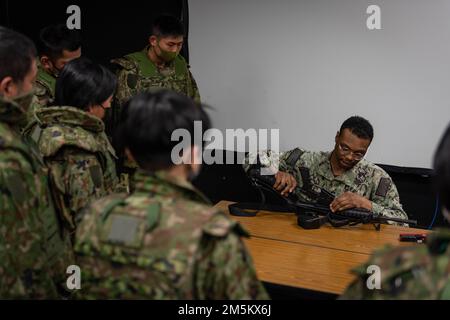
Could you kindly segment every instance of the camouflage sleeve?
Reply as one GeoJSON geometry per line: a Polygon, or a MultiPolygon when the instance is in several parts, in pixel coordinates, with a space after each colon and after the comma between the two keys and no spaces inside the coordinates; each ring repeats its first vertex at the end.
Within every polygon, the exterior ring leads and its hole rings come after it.
{"type": "Polygon", "coordinates": [[[20,154],[13,151],[2,150],[0,157],[0,278],[0,298],[56,298],[55,288],[50,275],[46,257],[43,250],[43,222],[39,219],[40,214],[39,191],[40,185],[29,165],[20,154]]]}
{"type": "Polygon", "coordinates": [[[402,207],[397,189],[394,183],[388,174],[380,169],[374,176],[374,184],[375,188],[373,188],[370,199],[372,202],[372,211],[387,217],[399,218],[404,219],[409,219],[402,207]]]}
{"type": "Polygon", "coordinates": [[[38,108],[47,106],[53,102],[52,96],[47,87],[38,81],[36,81],[35,90],[35,98],[36,107],[38,108]]]}
{"type": "Polygon", "coordinates": [[[32,101],[28,110],[27,111],[27,123],[25,127],[22,129],[24,129],[31,124],[31,123],[36,121],[35,116],[35,112],[43,106],[39,103],[38,98],[36,95],[34,95],[32,101]]]}
{"type": "Polygon", "coordinates": [[[190,91],[192,94],[191,98],[195,101],[200,104],[201,103],[201,99],[197,83],[190,70],[188,70],[188,75],[190,82],[190,91]]]}
{"type": "Polygon", "coordinates": [[[245,171],[247,172],[251,167],[253,165],[257,163],[257,159],[258,155],[262,167],[267,168],[266,174],[270,173],[275,174],[279,171],[291,173],[297,178],[295,170],[296,165],[301,155],[304,151],[296,147],[295,149],[283,152],[278,152],[270,150],[266,150],[255,153],[250,153],[245,157],[243,165],[245,171]]]}
{"type": "Polygon", "coordinates": [[[118,82],[117,90],[115,96],[115,100],[120,108],[129,98],[136,94],[137,79],[136,72],[134,69],[120,69],[117,74],[117,78],[118,82]],[[133,79],[136,79],[134,82],[133,79]]]}
{"type": "Polygon", "coordinates": [[[231,299],[260,300],[269,299],[267,292],[257,277],[251,257],[239,235],[239,231],[240,226],[237,224],[233,231],[221,236],[215,232],[211,232],[216,235],[206,234],[202,242],[200,258],[197,263],[195,278],[195,291],[197,299],[211,299],[216,300],[231,299]]]}
{"type": "Polygon", "coordinates": [[[246,172],[253,166],[257,164],[258,156],[261,166],[267,169],[274,174],[280,169],[281,163],[280,159],[284,156],[282,152],[277,152],[270,150],[263,150],[256,152],[249,152],[245,158],[243,163],[243,167],[246,172]]]}
{"type": "Polygon", "coordinates": [[[57,198],[58,206],[62,213],[65,224],[71,229],[75,228],[75,219],[77,214],[92,200],[100,197],[106,195],[105,185],[102,168],[96,156],[90,153],[79,150],[67,155],[65,161],[48,161],[48,165],[52,182],[52,186],[57,198]]]}
{"type": "Polygon", "coordinates": [[[124,177],[126,175],[119,175],[118,177],[117,170],[117,163],[118,159],[116,155],[116,152],[106,136],[105,135],[104,139],[106,147],[105,147],[107,151],[103,156],[105,160],[104,169],[102,174],[104,179],[104,184],[105,192],[108,194],[115,192],[127,192],[126,188],[128,185],[128,180],[125,180],[124,177]]]}

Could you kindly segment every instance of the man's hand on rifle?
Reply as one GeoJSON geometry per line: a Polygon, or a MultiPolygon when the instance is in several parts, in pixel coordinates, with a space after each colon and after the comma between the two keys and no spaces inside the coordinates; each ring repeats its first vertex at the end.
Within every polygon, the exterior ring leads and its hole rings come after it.
{"type": "Polygon", "coordinates": [[[366,209],[370,211],[372,210],[372,202],[366,198],[359,195],[355,193],[350,192],[346,192],[341,195],[335,198],[335,200],[330,204],[330,208],[333,213],[344,210],[356,208],[362,208],[366,209]]]}
{"type": "Polygon", "coordinates": [[[291,174],[279,171],[278,171],[275,176],[276,181],[275,182],[273,186],[274,189],[280,192],[282,196],[287,196],[288,194],[293,192],[297,185],[297,181],[296,180],[291,174]]]}

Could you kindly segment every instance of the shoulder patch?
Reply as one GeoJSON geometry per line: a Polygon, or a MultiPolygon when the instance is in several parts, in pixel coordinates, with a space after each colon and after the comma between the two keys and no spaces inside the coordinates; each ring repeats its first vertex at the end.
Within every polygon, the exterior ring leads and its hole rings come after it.
{"type": "Polygon", "coordinates": [[[110,229],[105,240],[109,242],[132,247],[140,247],[143,238],[142,233],[143,232],[142,228],[144,221],[140,218],[132,216],[128,216],[119,214],[114,214],[110,216],[111,224],[110,229]]]}
{"type": "Polygon", "coordinates": [[[391,187],[391,180],[388,178],[384,177],[382,178],[381,178],[379,183],[375,194],[378,196],[382,197],[386,197],[387,193],[391,187]]]}
{"type": "Polygon", "coordinates": [[[127,75],[127,84],[130,89],[135,89],[137,85],[138,80],[138,76],[135,74],[131,73],[127,75]]]}

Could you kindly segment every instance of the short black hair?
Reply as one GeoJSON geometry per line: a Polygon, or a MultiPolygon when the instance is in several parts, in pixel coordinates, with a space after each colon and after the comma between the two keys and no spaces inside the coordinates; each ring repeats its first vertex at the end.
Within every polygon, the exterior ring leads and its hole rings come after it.
{"type": "Polygon", "coordinates": [[[26,76],[30,71],[33,61],[36,57],[36,49],[34,43],[29,38],[22,34],[13,30],[0,26],[0,80],[1,80],[9,76],[16,82],[22,82],[26,76]]]}
{"type": "Polygon", "coordinates": [[[165,15],[161,15],[155,18],[155,20],[153,21],[151,30],[152,34],[159,37],[180,36],[185,36],[185,31],[183,25],[180,20],[175,17],[171,15],[165,15]]]}
{"type": "Polygon", "coordinates": [[[65,24],[60,24],[56,25],[51,25],[46,27],[41,30],[39,34],[39,38],[37,43],[39,56],[47,55],[50,59],[55,60],[59,58],[63,55],[63,50],[74,51],[80,48],[82,44],[81,34],[79,30],[69,30],[65,24]]]}
{"type": "Polygon", "coordinates": [[[341,134],[344,129],[349,129],[353,134],[362,139],[367,139],[371,141],[373,140],[374,135],[374,131],[372,126],[369,121],[359,116],[352,116],[343,122],[339,131],[341,134]]]}
{"type": "Polygon", "coordinates": [[[160,89],[156,91],[140,93],[126,102],[122,110],[119,124],[116,134],[117,143],[120,150],[128,148],[139,166],[144,169],[153,171],[171,168],[174,164],[171,158],[172,151],[180,142],[171,140],[172,134],[176,129],[185,129],[190,134],[191,140],[191,145],[195,145],[194,136],[194,121],[201,121],[202,125],[202,145],[203,143],[203,133],[211,127],[210,118],[204,110],[205,106],[201,106],[185,95],[165,89],[160,89]]]}
{"type": "Polygon", "coordinates": [[[435,173],[434,180],[435,188],[441,202],[444,207],[450,210],[450,124],[446,130],[441,139],[436,150],[434,157],[434,161],[433,165],[435,173]]]}
{"type": "Polygon", "coordinates": [[[90,106],[100,104],[107,100],[115,92],[117,85],[117,78],[113,73],[101,65],[95,63],[85,57],[81,57],[71,61],[66,64],[56,82],[55,93],[55,104],[58,106],[70,106],[85,110],[90,106]]]}

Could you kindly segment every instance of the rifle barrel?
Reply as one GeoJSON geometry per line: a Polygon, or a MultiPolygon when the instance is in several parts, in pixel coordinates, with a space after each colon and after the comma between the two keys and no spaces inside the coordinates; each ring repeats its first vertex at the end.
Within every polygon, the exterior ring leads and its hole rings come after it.
{"type": "MultiPolygon", "coordinates": [[[[389,221],[408,224],[417,225],[417,221],[415,220],[405,219],[392,217],[378,216],[375,215],[371,212],[367,211],[367,212],[356,209],[348,209],[350,210],[345,210],[336,214],[346,218],[355,219],[361,218],[361,219],[369,217],[371,221],[378,222],[384,222],[389,221]]],[[[293,205],[304,209],[309,210],[327,215],[327,214],[332,213],[331,209],[323,205],[309,204],[307,203],[297,202],[292,204],[293,205]]]]}

